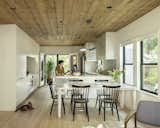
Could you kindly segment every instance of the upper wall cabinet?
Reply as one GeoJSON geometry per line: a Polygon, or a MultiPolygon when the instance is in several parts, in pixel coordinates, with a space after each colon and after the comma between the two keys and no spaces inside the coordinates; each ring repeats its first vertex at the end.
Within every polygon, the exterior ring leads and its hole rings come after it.
{"type": "Polygon", "coordinates": [[[96,44],[96,55],[97,59],[116,59],[116,36],[114,32],[107,32],[104,34],[98,38],[97,37],[96,44]]]}

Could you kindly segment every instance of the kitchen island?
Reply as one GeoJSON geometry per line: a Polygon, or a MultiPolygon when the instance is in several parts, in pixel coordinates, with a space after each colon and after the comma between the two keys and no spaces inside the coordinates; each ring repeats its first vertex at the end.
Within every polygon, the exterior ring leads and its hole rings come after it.
{"type": "Polygon", "coordinates": [[[106,85],[113,86],[117,85],[117,84],[121,86],[120,91],[120,107],[123,108],[124,108],[125,104],[125,93],[127,92],[131,92],[132,94],[132,98],[133,98],[131,102],[132,106],[130,109],[135,109],[136,107],[136,88],[129,86],[128,86],[124,84],[112,83],[112,78],[111,76],[97,75],[83,75],[81,76],[57,76],[55,81],[56,82],[52,84],[55,85],[57,91],[58,97],[58,117],[61,118],[61,99],[62,95],[65,95],[65,98],[71,98],[69,97],[71,96],[67,97],[67,92],[70,90],[72,90],[72,85],[79,85],[81,86],[86,85],[90,85],[89,98],[89,106],[91,107],[95,107],[95,103],[97,95],[97,91],[102,89],[102,85],[106,85]],[[109,80],[109,82],[103,81],[105,82],[95,82],[95,80],[109,80]],[[71,81],[69,80],[84,80],[82,81],[71,81]]]}
{"type": "MultiPolygon", "coordinates": [[[[59,96],[61,97],[62,92],[68,88],[70,88],[69,84],[70,85],[74,85],[72,84],[79,85],[90,85],[91,87],[89,93],[90,104],[93,108],[93,105],[95,105],[95,101],[97,96],[97,91],[98,89],[102,89],[102,85],[106,85],[110,84],[111,86],[117,84],[121,86],[119,99],[120,101],[120,107],[123,108],[129,105],[128,109],[135,110],[136,106],[136,88],[133,86],[129,86],[125,84],[121,83],[113,83],[113,79],[112,76],[106,75],[93,75],[83,74],[85,75],[77,76],[56,76],[54,85],[55,84],[59,91],[58,92],[59,96]],[[127,102],[127,103],[125,102],[126,96],[127,93],[131,94],[132,98],[132,101],[127,102]],[[108,82],[105,81],[101,82],[95,82],[95,80],[108,80],[108,82]],[[73,80],[83,80],[79,82],[73,80]]],[[[60,110],[58,116],[60,117],[60,110]]],[[[71,97],[69,96],[68,96],[69,99],[71,97]]],[[[67,96],[65,97],[67,98],[67,96]]],[[[60,98],[59,100],[61,100],[60,98]]],[[[59,103],[60,105],[60,102],[59,103]]]]}
{"type": "MultiPolygon", "coordinates": [[[[82,82],[86,84],[89,85],[93,86],[94,84],[95,86],[96,81],[100,81],[101,80],[110,82],[112,81],[112,77],[107,75],[99,75],[101,74],[96,75],[92,75],[84,74],[85,75],[75,76],[70,76],[72,75],[68,76],[70,75],[62,76],[56,76],[55,83],[56,81],[56,84],[60,86],[65,83],[68,84],[68,83],[71,84],[69,83],[81,85],[82,82]],[[81,81],[81,82],[77,82],[77,81],[81,81]]],[[[95,99],[96,97],[96,93],[97,93],[95,89],[94,88],[90,88],[89,97],[91,99],[95,99]]]]}

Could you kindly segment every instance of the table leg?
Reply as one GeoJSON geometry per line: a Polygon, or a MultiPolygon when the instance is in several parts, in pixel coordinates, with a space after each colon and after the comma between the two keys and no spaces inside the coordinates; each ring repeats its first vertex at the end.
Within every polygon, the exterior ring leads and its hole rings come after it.
{"type": "Polygon", "coordinates": [[[60,89],[58,92],[58,117],[61,118],[61,109],[62,105],[61,107],[62,103],[61,105],[62,101],[61,102],[62,98],[62,94],[60,89]]]}

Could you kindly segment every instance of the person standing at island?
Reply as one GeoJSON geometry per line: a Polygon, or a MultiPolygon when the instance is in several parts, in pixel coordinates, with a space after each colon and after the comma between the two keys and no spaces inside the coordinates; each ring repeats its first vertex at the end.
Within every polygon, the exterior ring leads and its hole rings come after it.
{"type": "Polygon", "coordinates": [[[72,73],[77,72],[78,68],[76,64],[74,66],[73,64],[72,73]]]}
{"type": "Polygon", "coordinates": [[[55,70],[56,76],[63,76],[64,74],[64,67],[63,66],[64,62],[65,61],[62,60],[58,61],[58,65],[57,65],[55,70]]]}

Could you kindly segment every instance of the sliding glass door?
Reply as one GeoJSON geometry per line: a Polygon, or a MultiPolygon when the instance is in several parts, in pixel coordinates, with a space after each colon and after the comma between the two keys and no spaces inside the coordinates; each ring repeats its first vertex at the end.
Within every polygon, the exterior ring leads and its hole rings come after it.
{"type": "Polygon", "coordinates": [[[65,72],[72,70],[69,68],[71,68],[70,63],[70,55],[54,54],[56,55],[46,55],[45,59],[45,63],[47,63],[49,61],[53,61],[54,65],[54,69],[53,67],[54,71],[53,69],[53,74],[55,74],[55,69],[57,65],[59,60],[63,60],[64,62],[64,68],[65,72]]]}

